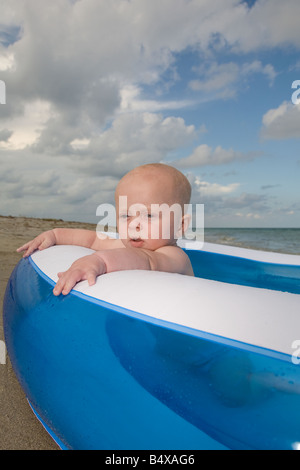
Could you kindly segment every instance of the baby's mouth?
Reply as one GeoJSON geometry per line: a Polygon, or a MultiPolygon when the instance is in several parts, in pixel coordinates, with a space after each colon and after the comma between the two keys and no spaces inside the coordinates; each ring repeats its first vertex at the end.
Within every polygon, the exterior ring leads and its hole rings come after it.
{"type": "Polygon", "coordinates": [[[140,238],[132,238],[129,240],[131,245],[135,247],[139,247],[143,245],[144,241],[140,238]]]}

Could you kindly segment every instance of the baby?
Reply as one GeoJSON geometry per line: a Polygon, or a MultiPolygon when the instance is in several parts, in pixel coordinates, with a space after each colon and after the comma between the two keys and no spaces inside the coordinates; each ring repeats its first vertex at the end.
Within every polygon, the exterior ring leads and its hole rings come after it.
{"type": "Polygon", "coordinates": [[[119,182],[116,189],[115,196],[117,219],[118,239],[98,236],[96,231],[59,228],[44,232],[19,248],[18,252],[25,251],[24,257],[28,256],[36,250],[42,250],[56,244],[65,245],[79,245],[95,250],[93,254],[81,258],[74,262],[67,271],[58,273],[59,279],[53,291],[54,295],[68,294],[78,281],[87,280],[90,286],[95,284],[97,276],[114,271],[139,269],[161,271],[193,275],[193,270],[189,259],[185,252],[176,245],[176,241],[188,227],[190,217],[184,214],[184,205],[189,203],[191,194],[191,186],[187,179],[181,172],[170,166],[163,164],[147,164],[136,168],[125,175],[119,182]]]}

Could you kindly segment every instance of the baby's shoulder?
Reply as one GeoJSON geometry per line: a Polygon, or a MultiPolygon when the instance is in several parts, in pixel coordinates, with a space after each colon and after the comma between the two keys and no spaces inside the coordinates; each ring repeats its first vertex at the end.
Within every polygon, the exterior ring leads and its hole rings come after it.
{"type": "Polygon", "coordinates": [[[176,245],[168,245],[158,249],[157,252],[167,255],[169,258],[173,259],[174,263],[176,267],[175,271],[181,274],[189,275],[193,276],[194,275],[192,266],[189,258],[185,251],[181,248],[176,245]]]}

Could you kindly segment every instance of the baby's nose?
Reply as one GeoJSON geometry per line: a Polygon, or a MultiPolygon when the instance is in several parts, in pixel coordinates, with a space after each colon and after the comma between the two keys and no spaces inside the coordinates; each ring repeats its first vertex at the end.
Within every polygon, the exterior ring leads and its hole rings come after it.
{"type": "Polygon", "coordinates": [[[131,226],[129,227],[136,229],[140,229],[141,227],[141,221],[140,217],[137,217],[135,218],[131,221],[129,225],[131,226]]]}
{"type": "Polygon", "coordinates": [[[142,221],[138,221],[136,225],[135,226],[135,231],[139,233],[143,232],[143,226],[141,222],[142,221]]]}
{"type": "Polygon", "coordinates": [[[148,236],[148,232],[147,225],[143,224],[143,222],[140,217],[137,217],[129,223],[128,228],[128,232],[129,236],[134,238],[135,237],[147,238],[148,236]]]}

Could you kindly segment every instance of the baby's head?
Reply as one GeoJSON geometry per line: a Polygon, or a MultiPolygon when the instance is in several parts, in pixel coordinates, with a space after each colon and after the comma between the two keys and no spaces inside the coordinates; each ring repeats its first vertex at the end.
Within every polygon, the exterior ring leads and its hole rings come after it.
{"type": "Polygon", "coordinates": [[[184,214],[185,205],[189,205],[191,194],[191,185],[185,176],[175,168],[165,164],[155,163],[143,165],[132,170],[123,177],[118,184],[115,193],[117,216],[117,221],[119,234],[125,246],[140,247],[155,250],[163,246],[176,244],[176,240],[186,230],[189,223],[189,216],[184,214]]]}

